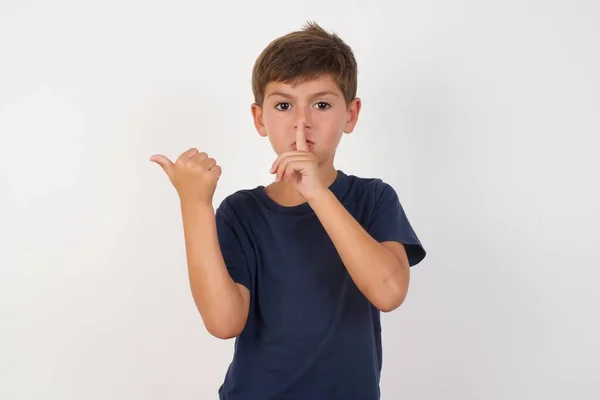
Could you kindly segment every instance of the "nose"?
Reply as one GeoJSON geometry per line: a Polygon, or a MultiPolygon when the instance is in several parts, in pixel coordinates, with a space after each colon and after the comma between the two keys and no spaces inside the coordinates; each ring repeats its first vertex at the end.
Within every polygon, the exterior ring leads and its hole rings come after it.
{"type": "Polygon", "coordinates": [[[298,114],[295,119],[295,122],[294,129],[297,130],[301,128],[304,130],[311,128],[309,123],[305,113],[301,112],[298,112],[298,114]]]}

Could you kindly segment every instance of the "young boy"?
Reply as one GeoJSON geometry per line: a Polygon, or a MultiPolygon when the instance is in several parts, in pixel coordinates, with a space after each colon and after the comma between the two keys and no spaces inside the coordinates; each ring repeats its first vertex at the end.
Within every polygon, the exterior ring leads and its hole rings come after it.
{"type": "Polygon", "coordinates": [[[394,189],[379,179],[369,179],[348,175],[334,167],[334,156],[343,132],[352,133],[362,104],[357,96],[357,66],[352,51],[337,35],[328,33],[314,23],[301,30],[288,34],[272,42],[257,59],[252,78],[255,101],[251,108],[255,126],[260,136],[267,137],[278,156],[270,166],[274,183],[232,193],[214,211],[212,200],[221,169],[213,158],[195,149],[187,150],[173,163],[161,154],[150,157],[164,169],[180,197],[190,283],[194,300],[208,331],[218,338],[236,338],[234,356],[219,392],[220,400],[314,399],[373,400],[380,398],[379,384],[382,359],[380,313],[394,310],[404,302],[409,284],[409,268],[423,260],[425,253],[405,214],[394,189]]]}

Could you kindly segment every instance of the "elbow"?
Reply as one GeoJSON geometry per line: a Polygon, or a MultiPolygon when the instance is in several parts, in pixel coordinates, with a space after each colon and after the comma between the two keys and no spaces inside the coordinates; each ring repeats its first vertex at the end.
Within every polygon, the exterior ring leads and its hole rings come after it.
{"type": "Polygon", "coordinates": [[[226,331],[208,330],[208,331],[213,337],[224,340],[232,339],[238,336],[240,334],[230,331],[226,331]]]}
{"type": "Polygon", "coordinates": [[[209,334],[216,338],[224,340],[231,339],[236,337],[240,335],[243,329],[240,329],[230,325],[220,324],[211,324],[205,323],[205,326],[209,334]]]}
{"type": "Polygon", "coordinates": [[[216,338],[225,340],[234,338],[240,335],[244,329],[247,321],[248,311],[243,312],[228,303],[217,305],[215,302],[211,303],[205,299],[201,299],[200,296],[194,296],[196,307],[206,330],[210,335],[216,338]]]}
{"type": "Polygon", "coordinates": [[[377,283],[377,286],[368,291],[372,293],[374,298],[372,302],[373,304],[379,311],[388,313],[397,309],[403,304],[407,296],[410,278],[409,271],[409,267],[403,265],[396,269],[392,276],[377,283]]]}
{"type": "Polygon", "coordinates": [[[229,328],[221,328],[208,325],[205,325],[207,330],[210,334],[218,339],[224,339],[222,340],[232,339],[240,335],[241,331],[240,330],[236,330],[229,328]]]}
{"type": "Polygon", "coordinates": [[[383,292],[381,295],[371,301],[374,306],[380,311],[386,313],[392,312],[401,306],[404,302],[406,298],[407,292],[406,290],[391,290],[386,293],[383,290],[379,293],[383,292]]]}
{"type": "Polygon", "coordinates": [[[400,307],[403,302],[403,299],[399,298],[395,299],[392,299],[380,301],[377,302],[372,304],[380,311],[386,313],[392,312],[393,311],[400,307]]]}

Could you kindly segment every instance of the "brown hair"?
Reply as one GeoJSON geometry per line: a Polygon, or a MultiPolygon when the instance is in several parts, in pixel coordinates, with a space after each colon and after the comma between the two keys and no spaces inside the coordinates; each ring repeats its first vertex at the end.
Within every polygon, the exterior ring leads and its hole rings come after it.
{"type": "Polygon", "coordinates": [[[335,80],[345,98],[347,106],[355,98],[357,90],[357,64],[351,48],[334,33],[328,33],[316,23],[310,21],[302,30],[289,33],[272,41],[263,51],[256,60],[252,75],[252,87],[256,105],[262,107],[264,99],[264,91],[268,82],[282,82],[293,85],[299,84],[305,80],[316,79],[328,74],[335,80]]]}

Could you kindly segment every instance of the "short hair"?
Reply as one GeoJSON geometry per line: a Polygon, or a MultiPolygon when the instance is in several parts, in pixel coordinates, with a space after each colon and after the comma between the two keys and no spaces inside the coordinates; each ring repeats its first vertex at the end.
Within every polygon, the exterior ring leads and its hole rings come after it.
{"type": "Polygon", "coordinates": [[[271,82],[281,82],[293,85],[299,84],[306,80],[317,79],[329,74],[335,81],[343,94],[347,107],[356,96],[357,88],[357,64],[352,49],[334,33],[329,33],[314,22],[308,22],[302,30],[291,32],[274,40],[264,49],[255,62],[252,75],[252,86],[255,103],[262,107],[266,85],[271,82]]]}

